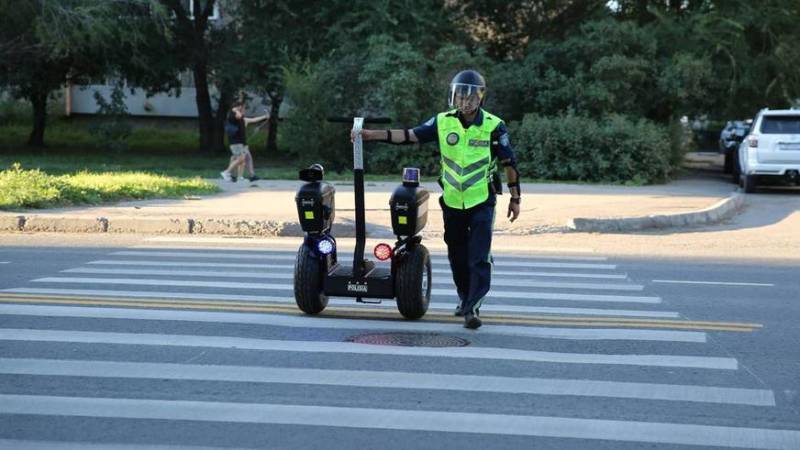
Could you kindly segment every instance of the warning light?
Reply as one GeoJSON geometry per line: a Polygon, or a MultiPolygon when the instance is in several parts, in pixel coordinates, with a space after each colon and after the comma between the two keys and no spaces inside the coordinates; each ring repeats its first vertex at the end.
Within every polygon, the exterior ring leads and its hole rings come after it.
{"type": "Polygon", "coordinates": [[[326,255],[330,254],[334,251],[335,245],[333,241],[327,238],[323,238],[317,242],[317,249],[321,255],[326,255]]]}
{"type": "Polygon", "coordinates": [[[390,259],[393,255],[393,251],[391,246],[385,243],[381,243],[376,245],[373,252],[375,256],[378,260],[383,261],[390,259]]]}
{"type": "Polygon", "coordinates": [[[420,168],[403,168],[403,176],[402,181],[404,186],[418,186],[420,179],[420,168]]]}

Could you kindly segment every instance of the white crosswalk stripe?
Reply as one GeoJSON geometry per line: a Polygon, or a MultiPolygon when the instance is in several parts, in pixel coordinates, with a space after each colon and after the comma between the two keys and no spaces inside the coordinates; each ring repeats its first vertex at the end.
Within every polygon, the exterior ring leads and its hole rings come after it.
{"type": "MultiPolygon", "coordinates": [[[[226,433],[225,448],[253,448],[239,426],[258,425],[276,447],[291,447],[285,427],[302,427],[303,434],[325,437],[325,448],[353,448],[353,441],[336,439],[342,429],[381,434],[402,431],[491,435],[493,440],[525,436],[555,439],[562,448],[595,449],[598,442],[741,448],[800,448],[800,431],[765,425],[764,412],[780,407],[773,392],[745,375],[738,360],[707,345],[708,332],[646,326],[665,319],[680,320],[680,313],[661,309],[662,299],[651,292],[635,295],[607,291],[645,291],[645,286],[631,281],[603,256],[559,255],[496,255],[492,289],[480,312],[528,317],[536,315],[616,321],[617,327],[491,323],[474,333],[433,314],[421,321],[342,317],[316,317],[282,312],[293,304],[293,251],[238,247],[151,246],[119,251],[0,292],[13,295],[0,304],[0,448],[63,450],[77,448],[201,450],[218,446],[188,437],[193,433],[226,433]],[[350,338],[366,334],[466,339],[466,346],[367,345],[350,338]],[[55,417],[87,433],[66,439],[46,425],[55,417]],[[141,431],[165,421],[176,433],[168,443],[141,431]],[[26,296],[86,304],[66,305],[13,303],[26,296]],[[267,306],[271,312],[196,309],[211,306],[267,306]],[[108,419],[120,423],[114,443],[102,438],[108,419]],[[465,394],[482,396],[483,405],[462,401],[465,394]],[[39,424],[38,434],[13,434],[39,424]],[[659,411],[658,420],[643,420],[647,411],[659,411]],[[234,401],[224,394],[242,392],[234,401]],[[634,320],[642,327],[624,325],[634,320]],[[623,302],[628,309],[613,308],[623,302]]],[[[456,298],[445,254],[435,253],[431,312],[451,314],[456,298]]],[[[353,299],[331,298],[329,307],[397,314],[394,301],[359,306],[353,299]]],[[[403,448],[400,441],[382,440],[386,448],[403,448]]]]}
{"type": "MultiPolygon", "coordinates": [[[[293,280],[293,272],[284,272],[280,273],[268,272],[218,271],[178,270],[126,269],[74,268],[61,271],[67,273],[123,275],[151,275],[193,277],[236,278],[257,278],[293,280]]],[[[568,282],[521,281],[516,279],[505,279],[498,277],[494,277],[497,284],[507,287],[529,287],[575,289],[608,290],[637,291],[643,290],[643,285],[629,284],[612,284],[568,282]]]]}
{"type": "MultiPolygon", "coordinates": [[[[350,329],[411,331],[433,333],[450,333],[460,330],[460,326],[449,323],[395,322],[356,319],[339,319],[319,320],[309,317],[300,317],[281,315],[183,311],[165,310],[145,310],[114,308],[94,308],[20,305],[0,305],[0,314],[57,317],[109,318],[135,320],[159,320],[220,323],[240,323],[301,328],[350,329]]],[[[702,332],[661,330],[621,329],[595,329],[497,325],[487,329],[483,333],[503,335],[561,339],[590,340],[627,340],[685,342],[706,342],[706,334],[702,332]]]]}
{"type": "MultiPolygon", "coordinates": [[[[85,263],[91,265],[122,266],[189,267],[234,268],[249,268],[265,270],[268,269],[277,269],[292,270],[294,266],[290,264],[237,263],[202,262],[148,261],[126,260],[98,260],[85,263]]],[[[572,273],[568,272],[514,271],[493,270],[493,276],[514,276],[558,278],[579,278],[602,279],[612,279],[623,280],[627,278],[625,274],[572,273]]],[[[441,274],[449,277],[450,273],[450,269],[432,269],[433,274],[441,274]]]]}
{"type": "Polygon", "coordinates": [[[427,389],[524,394],[561,395],[646,399],[691,402],[775,406],[774,394],[768,390],[624,382],[485,376],[457,375],[357,370],[338,370],[256,367],[155,363],[128,363],[97,361],[46,360],[26,359],[0,359],[0,373],[10,374],[126,378],[206,380],[264,383],[306,384],[403,389],[427,389]]]}
{"type": "MultiPolygon", "coordinates": [[[[121,256],[162,257],[176,258],[227,259],[240,259],[281,261],[294,261],[297,255],[284,253],[274,254],[255,254],[233,253],[201,252],[151,251],[120,251],[111,254],[121,256]]],[[[555,263],[538,261],[534,262],[522,261],[514,261],[512,265],[516,268],[528,267],[541,268],[580,269],[611,270],[616,269],[616,265],[612,264],[580,263],[555,263]]],[[[432,264],[443,265],[449,264],[446,258],[432,258],[432,264]]],[[[348,263],[347,259],[343,259],[339,261],[344,264],[348,263]]],[[[495,261],[499,266],[503,261],[495,261]]]]}
{"type": "MultiPolygon", "coordinates": [[[[91,284],[105,284],[149,286],[199,287],[204,288],[220,288],[258,290],[292,291],[295,287],[291,284],[230,282],[226,281],[206,281],[163,279],[131,278],[62,277],[46,277],[32,280],[38,283],[91,284]]],[[[505,291],[494,290],[486,298],[500,297],[514,299],[544,299],[570,301],[620,302],[627,303],[660,303],[661,299],[657,297],[617,295],[556,293],[545,292],[505,291]]],[[[432,289],[432,296],[451,296],[455,294],[452,289],[432,289]]]]}
{"type": "Polygon", "coordinates": [[[217,337],[192,335],[140,333],[125,333],[1,328],[0,340],[7,341],[68,342],[73,343],[189,347],[232,348],[267,351],[374,355],[476,359],[559,363],[564,364],[596,364],[657,367],[672,367],[723,370],[738,370],[738,363],[735,358],[662,355],[651,354],[647,355],[548,352],[486,347],[413,347],[369,345],[347,342],[272,340],[221,336],[217,337]]]}
{"type": "Polygon", "coordinates": [[[431,411],[267,404],[94,398],[44,396],[0,395],[0,412],[13,414],[114,417],[132,419],[192,420],[213,422],[308,425],[340,427],[470,433],[485,433],[503,435],[542,436],[565,438],[596,439],[648,443],[659,443],[768,449],[796,449],[800,444],[800,431],[692,425],[650,422],[602,420],[496,414],[459,413],[431,411]]]}

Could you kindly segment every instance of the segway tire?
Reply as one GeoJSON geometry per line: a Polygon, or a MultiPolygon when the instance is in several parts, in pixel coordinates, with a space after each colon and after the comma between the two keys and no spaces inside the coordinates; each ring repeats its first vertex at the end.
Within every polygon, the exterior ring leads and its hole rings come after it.
{"type": "Polygon", "coordinates": [[[426,313],[429,306],[432,281],[432,272],[429,252],[426,247],[420,244],[411,249],[397,269],[396,276],[396,299],[399,312],[407,319],[419,319],[426,313]]]}
{"type": "Polygon", "coordinates": [[[294,293],[296,302],[299,309],[308,314],[313,315],[317,314],[323,311],[328,303],[328,297],[324,294],[323,287],[323,279],[325,275],[321,262],[318,257],[313,256],[306,245],[302,245],[298,251],[295,265],[294,276],[294,293]]]}

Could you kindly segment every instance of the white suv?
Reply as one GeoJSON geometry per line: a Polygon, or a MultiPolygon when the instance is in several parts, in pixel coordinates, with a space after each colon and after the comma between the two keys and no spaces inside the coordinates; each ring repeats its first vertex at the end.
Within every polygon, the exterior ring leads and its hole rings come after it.
{"type": "Polygon", "coordinates": [[[757,114],[749,134],[743,141],[739,147],[738,161],[740,165],[740,185],[747,193],[754,192],[760,177],[782,177],[796,185],[800,180],[800,110],[774,110],[764,109],[757,114]]]}

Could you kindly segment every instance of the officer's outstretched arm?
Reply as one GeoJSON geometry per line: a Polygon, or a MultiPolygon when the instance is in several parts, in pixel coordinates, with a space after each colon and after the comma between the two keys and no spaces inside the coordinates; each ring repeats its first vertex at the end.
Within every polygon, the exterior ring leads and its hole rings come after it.
{"type": "MultiPolygon", "coordinates": [[[[397,145],[410,144],[418,143],[418,139],[412,129],[394,129],[380,130],[362,129],[361,132],[362,139],[365,141],[380,141],[397,145]]],[[[351,141],[355,139],[355,135],[351,132],[351,141]]]]}

